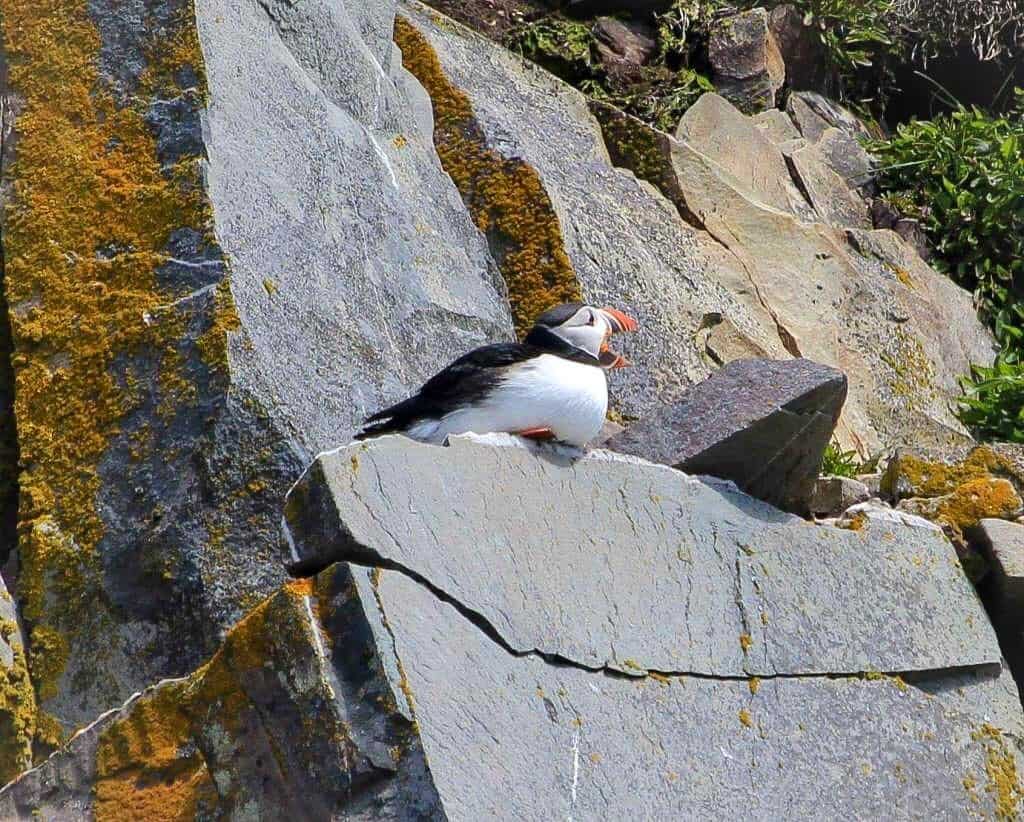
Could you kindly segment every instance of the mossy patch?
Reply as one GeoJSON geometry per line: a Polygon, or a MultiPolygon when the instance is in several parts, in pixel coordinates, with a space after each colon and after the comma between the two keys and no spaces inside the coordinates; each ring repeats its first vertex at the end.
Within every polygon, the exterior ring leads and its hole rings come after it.
{"type": "Polygon", "coordinates": [[[485,236],[507,285],[516,331],[523,337],[538,315],[555,304],[582,300],[581,289],[564,244],[560,223],[538,172],[521,159],[506,157],[490,147],[468,97],[448,79],[432,46],[410,22],[399,16],[395,20],[394,38],[402,53],[404,67],[418,79],[432,99],[434,116],[434,143],[443,167],[457,187],[477,227],[485,236]]]}
{"type": "Polygon", "coordinates": [[[929,459],[912,453],[901,453],[890,463],[882,480],[882,491],[888,495],[895,497],[935,497],[951,493],[969,481],[991,476],[1018,479],[1018,471],[1011,462],[988,446],[979,446],[971,451],[961,462],[950,462],[929,459]]]}

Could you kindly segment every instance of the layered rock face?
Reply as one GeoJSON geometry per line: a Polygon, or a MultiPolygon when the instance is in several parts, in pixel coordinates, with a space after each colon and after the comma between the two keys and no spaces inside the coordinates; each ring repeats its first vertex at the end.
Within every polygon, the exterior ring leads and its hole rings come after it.
{"type": "Polygon", "coordinates": [[[568,449],[526,447],[512,437],[458,437],[444,450],[391,436],[322,455],[290,494],[285,517],[297,567],[310,572],[336,562],[313,578],[288,584],[233,630],[210,663],[185,680],[161,683],[77,736],[65,750],[0,793],[0,812],[9,817],[35,809],[46,819],[71,806],[103,818],[121,805],[142,814],[156,802],[196,817],[513,819],[671,817],[683,806],[696,816],[781,818],[954,816],[971,811],[994,816],[1016,806],[1015,769],[1024,765],[1015,741],[1024,730],[1016,689],[1003,669],[995,635],[940,532],[877,522],[858,531],[815,527],[746,496],[729,483],[703,483],[671,469],[600,451],[584,458],[568,449]]]}
{"type": "MultiPolygon", "coordinates": [[[[434,137],[442,162],[473,210],[508,207],[488,170],[473,160],[462,136],[470,132],[479,152],[530,167],[542,185],[561,231],[549,253],[591,302],[612,301],[640,319],[641,330],[631,345],[637,365],[612,379],[617,407],[626,417],[640,417],[660,403],[672,401],[727,360],[753,356],[805,357],[845,371],[850,380],[850,396],[838,429],[843,444],[871,454],[890,442],[947,442],[966,440],[948,406],[970,361],[991,361],[992,341],[977,320],[968,294],[931,269],[893,231],[871,231],[867,204],[857,193],[865,160],[861,148],[836,149],[848,116],[834,106],[820,114],[806,102],[789,138],[777,139],[718,95],[706,95],[685,114],[675,136],[664,135],[606,106],[588,115],[584,96],[486,39],[413,2],[403,3],[396,35],[406,66],[425,86],[438,113],[434,137]]],[[[487,231],[494,221],[477,213],[477,223],[487,231]]]]}
{"type": "Polygon", "coordinates": [[[28,631],[34,680],[45,715],[36,738],[43,748],[155,680],[197,668],[229,627],[284,579],[277,525],[282,494],[314,453],[348,437],[364,414],[412,389],[460,351],[512,334],[500,276],[450,180],[439,167],[428,137],[429,106],[393,58],[389,4],[345,8],[333,3],[150,3],[145,9],[114,2],[47,4],[12,2],[3,7],[8,109],[16,112],[5,162],[4,260],[15,347],[16,405],[22,461],[18,596],[28,631]]]}
{"type": "Polygon", "coordinates": [[[1017,808],[1021,711],[991,630],[943,535],[907,515],[857,520],[852,529],[818,528],[737,492],[636,460],[459,440],[446,450],[387,439],[319,459],[285,504],[285,495],[317,454],[349,441],[362,416],[404,396],[454,357],[487,341],[509,340],[552,302],[577,299],[620,307],[640,319],[630,369],[612,375],[613,404],[622,422],[656,413],[726,363],[754,356],[811,357],[850,377],[839,438],[862,448],[966,438],[948,410],[957,375],[992,352],[966,294],[932,271],[892,232],[871,231],[856,180],[871,161],[853,151],[843,117],[811,107],[756,120],[708,94],[670,136],[596,109],[558,80],[419,5],[359,0],[5,0],[2,9],[2,273],[11,341],[0,328],[0,560],[12,549],[0,595],[0,780],[23,773],[0,794],[0,818],[443,818],[670,815],[684,800],[704,813],[814,816],[822,806],[860,816],[1017,808]]]}

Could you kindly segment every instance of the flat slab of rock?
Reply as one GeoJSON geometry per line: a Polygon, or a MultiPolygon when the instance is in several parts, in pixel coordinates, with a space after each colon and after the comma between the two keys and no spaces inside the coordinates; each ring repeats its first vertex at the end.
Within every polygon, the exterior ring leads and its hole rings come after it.
{"type": "Polygon", "coordinates": [[[688,390],[679,401],[654,412],[608,442],[610,449],[678,468],[692,474],[706,474],[731,480],[753,496],[795,513],[806,513],[823,454],[840,415],[847,392],[847,380],[840,371],[806,360],[742,360],[727,364],[707,380],[688,390]]]}
{"type": "Polygon", "coordinates": [[[1024,525],[999,519],[982,519],[979,525],[992,567],[992,571],[1002,582],[1008,593],[1019,599],[1021,607],[1024,608],[1024,525]]]}
{"type": "Polygon", "coordinates": [[[858,532],[819,528],[752,499],[728,483],[708,484],[671,469],[603,451],[581,459],[576,451],[523,448],[515,437],[492,435],[486,438],[456,437],[443,449],[388,436],[323,454],[290,493],[285,516],[298,570],[318,569],[341,559],[401,569],[484,620],[514,653],[540,652],[590,668],[633,674],[649,670],[737,677],[868,671],[907,671],[999,663],[999,652],[993,634],[948,542],[939,533],[886,527],[858,532]]]}
{"type": "Polygon", "coordinates": [[[1014,808],[1024,716],[976,598],[952,563],[951,546],[935,534],[886,524],[854,532],[815,526],[779,513],[725,485],[711,485],[636,459],[525,444],[508,436],[465,437],[443,449],[389,436],[322,455],[291,494],[285,519],[295,555],[312,564],[340,560],[312,578],[287,584],[247,616],[208,663],[185,679],[162,682],[96,722],[43,764],[0,792],[0,817],[53,819],[121,813],[193,817],[429,820],[674,818],[682,807],[704,818],[946,817],[1014,808]]]}

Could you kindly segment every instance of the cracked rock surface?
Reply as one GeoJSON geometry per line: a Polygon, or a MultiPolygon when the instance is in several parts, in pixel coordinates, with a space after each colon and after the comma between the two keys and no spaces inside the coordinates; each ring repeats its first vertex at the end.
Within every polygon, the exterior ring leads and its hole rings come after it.
{"type": "Polygon", "coordinates": [[[875,522],[857,532],[812,526],[751,499],[729,484],[704,482],[630,457],[524,444],[510,437],[469,435],[443,449],[389,436],[324,454],[290,494],[285,523],[300,567],[317,575],[286,584],[231,631],[211,662],[184,679],[163,682],[101,718],[50,759],[0,792],[0,815],[59,819],[67,807],[84,817],[173,808],[191,818],[477,819],[772,818],[961,818],[968,810],[990,816],[1016,796],[1016,780],[1024,722],[1016,688],[1004,668],[990,627],[940,533],[875,522]],[[447,486],[456,505],[431,498],[429,489],[447,486]],[[508,513],[524,506],[536,514],[528,520],[508,513]]]}

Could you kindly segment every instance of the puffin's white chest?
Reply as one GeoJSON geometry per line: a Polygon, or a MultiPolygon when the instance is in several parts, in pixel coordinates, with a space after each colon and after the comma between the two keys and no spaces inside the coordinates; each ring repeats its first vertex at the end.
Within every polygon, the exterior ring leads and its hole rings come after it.
{"type": "Polygon", "coordinates": [[[572,361],[552,355],[545,354],[512,368],[505,381],[480,403],[449,414],[442,421],[438,434],[505,432],[513,433],[534,428],[550,428],[559,440],[582,446],[598,434],[605,420],[607,409],[607,383],[605,373],[601,368],[572,361]]]}

